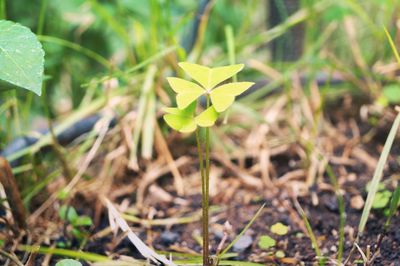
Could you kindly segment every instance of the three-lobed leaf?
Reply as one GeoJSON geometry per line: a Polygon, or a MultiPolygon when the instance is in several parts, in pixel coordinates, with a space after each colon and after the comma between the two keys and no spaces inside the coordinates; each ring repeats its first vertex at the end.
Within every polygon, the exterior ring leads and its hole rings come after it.
{"type": "Polygon", "coordinates": [[[40,96],[43,78],[44,60],[44,52],[40,43],[30,29],[17,23],[0,19],[0,79],[2,82],[0,89],[7,89],[15,86],[29,90],[40,96]]]}
{"type": "Polygon", "coordinates": [[[178,64],[189,76],[197,82],[197,83],[174,77],[167,78],[169,84],[176,94],[177,108],[166,108],[164,118],[168,125],[174,129],[181,132],[193,132],[198,126],[203,127],[209,127],[215,124],[218,117],[219,113],[223,112],[233,104],[235,97],[241,94],[255,83],[249,82],[236,82],[219,85],[222,82],[232,77],[243,68],[243,64],[211,68],[191,63],[183,62],[178,64]],[[194,116],[194,112],[196,108],[196,100],[204,94],[208,95],[212,105],[210,106],[198,116],[194,116]]]}

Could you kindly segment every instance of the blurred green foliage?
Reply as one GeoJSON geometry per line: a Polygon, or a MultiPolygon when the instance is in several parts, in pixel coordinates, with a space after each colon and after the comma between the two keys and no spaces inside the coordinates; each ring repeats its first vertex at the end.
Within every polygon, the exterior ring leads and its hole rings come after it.
{"type": "MultiPolygon", "coordinates": [[[[135,0],[32,0],[2,0],[6,8],[4,13],[7,19],[20,23],[30,28],[38,34],[46,52],[45,72],[48,77],[46,89],[52,117],[67,114],[81,105],[84,98],[94,99],[104,95],[104,89],[99,82],[91,86],[81,86],[108,75],[112,75],[139,65],[157,53],[169,47],[187,43],[193,30],[193,25],[198,7],[206,1],[164,0],[151,0],[147,1],[135,0]]],[[[300,14],[306,14],[298,20],[294,23],[304,22],[305,31],[304,54],[300,60],[291,64],[270,61],[269,42],[289,30],[294,20],[290,17],[280,25],[271,30],[268,21],[268,1],[257,1],[219,0],[213,2],[201,45],[188,54],[181,49],[175,51],[179,61],[196,61],[201,58],[202,63],[213,66],[229,63],[226,45],[225,26],[231,25],[236,41],[235,45],[236,61],[241,62],[253,58],[271,65],[284,73],[298,68],[311,73],[324,69],[328,71],[341,70],[362,80],[366,75],[378,81],[383,77],[368,71],[375,63],[384,61],[392,57],[389,47],[385,41],[382,25],[386,25],[393,33],[396,13],[399,3],[387,0],[383,1],[371,0],[367,1],[327,0],[302,0],[300,14]],[[348,19],[352,20],[361,57],[368,69],[363,69],[355,60],[345,22],[348,19]]],[[[17,103],[7,101],[14,98],[13,94],[2,93],[0,105],[0,125],[6,132],[0,132],[0,149],[15,136],[27,131],[33,118],[43,115],[43,105],[32,96],[21,93],[16,94],[17,103]]],[[[128,75],[120,76],[118,86],[139,97],[141,83],[145,68],[128,75]]],[[[169,57],[159,69],[169,71],[174,70],[172,61],[169,57]]],[[[252,79],[259,79],[254,71],[246,71],[245,75],[252,79]]],[[[273,0],[278,2],[284,8],[284,0],[273,0]]]]}

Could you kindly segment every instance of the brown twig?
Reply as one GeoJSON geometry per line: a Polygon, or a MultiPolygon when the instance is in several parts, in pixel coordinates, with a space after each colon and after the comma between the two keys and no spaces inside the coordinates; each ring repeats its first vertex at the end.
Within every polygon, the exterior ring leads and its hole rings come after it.
{"type": "MultiPolygon", "coordinates": [[[[10,205],[12,214],[18,228],[19,229],[27,229],[26,218],[26,213],[21,196],[19,191],[13,174],[10,166],[8,162],[4,157],[0,157],[0,183],[3,185],[9,205],[10,205]]],[[[18,234],[18,231],[14,232],[18,234]]]]}

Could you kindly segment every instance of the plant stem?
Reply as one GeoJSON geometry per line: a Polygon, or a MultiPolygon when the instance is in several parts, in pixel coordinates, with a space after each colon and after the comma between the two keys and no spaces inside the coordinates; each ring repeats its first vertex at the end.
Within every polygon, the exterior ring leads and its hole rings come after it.
{"type": "MultiPolygon", "coordinates": [[[[208,265],[209,251],[208,238],[209,240],[208,233],[208,208],[206,208],[206,191],[207,193],[206,184],[206,177],[204,164],[203,153],[201,146],[201,142],[199,134],[199,129],[196,129],[196,133],[195,131],[197,145],[199,162],[201,176],[202,192],[202,212],[203,242],[203,265],[209,266],[208,265]]],[[[207,200],[208,202],[208,198],[207,196],[207,200]]]]}
{"type": "Polygon", "coordinates": [[[0,0],[0,19],[4,19],[5,21],[6,17],[6,0],[0,0]]]}
{"type": "MultiPolygon", "coordinates": [[[[205,208],[204,213],[205,214],[204,218],[205,230],[203,234],[204,234],[204,242],[207,243],[207,246],[203,248],[207,251],[207,261],[204,265],[210,265],[209,260],[209,233],[208,229],[209,223],[209,183],[210,177],[209,179],[210,173],[210,128],[206,126],[205,131],[205,184],[205,193],[203,194],[204,208],[205,208]]],[[[210,105],[210,98],[207,94],[207,109],[210,105]]]]}

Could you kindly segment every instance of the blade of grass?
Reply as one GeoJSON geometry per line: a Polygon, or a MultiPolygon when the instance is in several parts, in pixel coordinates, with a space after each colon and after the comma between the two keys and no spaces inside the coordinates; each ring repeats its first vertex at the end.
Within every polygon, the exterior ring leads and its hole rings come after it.
{"type": "Polygon", "coordinates": [[[138,170],[137,153],[138,149],[138,145],[140,136],[143,131],[143,126],[146,118],[146,114],[150,111],[148,109],[149,101],[149,96],[152,92],[152,90],[154,83],[154,78],[156,74],[157,69],[155,65],[151,65],[148,69],[146,75],[145,80],[143,84],[139,101],[137,112],[137,116],[135,122],[134,132],[132,137],[133,139],[133,145],[130,152],[129,167],[134,170],[138,170]]]}
{"type": "Polygon", "coordinates": [[[400,64],[400,56],[393,40],[391,36],[386,27],[384,27],[384,30],[391,47],[394,54],[398,63],[400,64]]]}
{"type": "Polygon", "coordinates": [[[337,261],[338,265],[340,265],[343,257],[344,241],[344,237],[345,217],[346,217],[345,210],[345,206],[343,196],[340,192],[340,188],[338,183],[337,180],[338,180],[336,176],[333,171],[332,167],[328,164],[327,163],[326,170],[326,171],[330,179],[330,181],[334,187],[337,198],[339,209],[339,240],[338,250],[337,257],[337,261]]]}
{"type": "Polygon", "coordinates": [[[372,206],[378,187],[383,175],[383,171],[390,151],[400,124],[400,114],[398,114],[389,133],[388,137],[385,143],[383,150],[381,154],[376,168],[371,182],[369,191],[362,214],[358,228],[358,232],[356,240],[358,240],[364,231],[372,206]]]}
{"type": "Polygon", "coordinates": [[[49,254],[57,255],[62,256],[79,259],[81,260],[95,262],[109,261],[109,258],[105,256],[93,253],[80,251],[68,250],[66,249],[52,248],[36,246],[25,245],[21,245],[17,248],[22,251],[26,251],[34,253],[49,254]]]}
{"type": "MultiPolygon", "coordinates": [[[[229,245],[218,255],[218,258],[220,258],[226,254],[232,247],[241,237],[250,227],[258,217],[261,213],[266,204],[265,202],[258,210],[249,222],[244,228],[229,245]]],[[[221,263],[220,261],[220,265],[222,265],[221,263]]]]}
{"type": "MultiPolygon", "coordinates": [[[[385,165],[391,148],[393,144],[394,140],[400,124],[400,112],[396,117],[388,136],[381,154],[370,185],[370,189],[367,198],[359,224],[357,236],[355,240],[352,248],[344,263],[346,265],[351,258],[357,246],[357,243],[365,228],[372,205],[374,199],[381,179],[383,174],[383,169],[385,165]]],[[[385,27],[384,28],[385,33],[397,60],[400,65],[400,57],[393,41],[389,33],[385,27]]]]}
{"type": "Polygon", "coordinates": [[[147,104],[146,113],[144,118],[142,138],[142,148],[141,153],[143,158],[148,159],[152,159],[153,149],[154,137],[155,133],[156,111],[156,98],[154,90],[152,90],[147,97],[147,104]]]}
{"type": "Polygon", "coordinates": [[[316,256],[319,262],[319,265],[324,265],[325,263],[323,258],[317,241],[311,226],[307,217],[304,211],[297,200],[298,199],[294,199],[293,201],[296,208],[302,218],[303,221],[305,225],[314,250],[316,254],[316,256]]]}
{"type": "Polygon", "coordinates": [[[89,0],[88,2],[92,8],[92,9],[96,15],[97,14],[99,18],[103,19],[108,26],[112,29],[123,42],[125,45],[128,59],[132,64],[136,63],[136,59],[131,47],[132,45],[131,39],[128,32],[125,28],[124,25],[121,24],[119,19],[115,19],[115,17],[104,7],[102,3],[98,3],[98,1],[96,0],[89,0]]]}
{"type": "Polygon", "coordinates": [[[41,35],[36,36],[38,37],[39,41],[51,43],[66,47],[76,51],[87,56],[88,57],[96,61],[107,69],[112,70],[116,68],[105,58],[99,54],[91,50],[80,45],[66,40],[51,36],[41,35]]]}
{"type": "Polygon", "coordinates": [[[82,84],[83,87],[91,86],[99,84],[114,77],[116,78],[121,77],[125,77],[139,70],[144,68],[153,63],[161,59],[167,55],[175,51],[180,47],[176,46],[170,46],[155,54],[147,59],[132,67],[128,69],[121,72],[115,73],[111,75],[107,75],[97,80],[93,81],[89,83],[82,84]]]}

